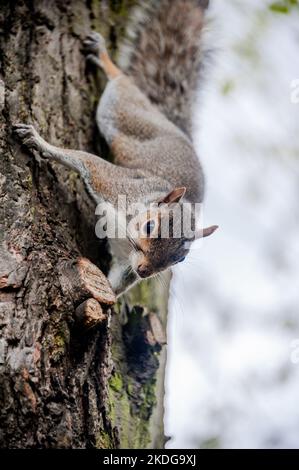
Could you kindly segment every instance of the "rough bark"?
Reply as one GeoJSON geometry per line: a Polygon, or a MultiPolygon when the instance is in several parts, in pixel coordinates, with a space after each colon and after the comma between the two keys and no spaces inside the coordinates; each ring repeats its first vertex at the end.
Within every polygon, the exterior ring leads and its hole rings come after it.
{"type": "Polygon", "coordinates": [[[109,155],[106,145],[97,134],[94,122],[95,107],[103,86],[102,78],[86,68],[81,51],[82,40],[91,27],[100,30],[109,40],[112,49],[116,54],[132,1],[61,1],[30,0],[1,2],[0,11],[0,266],[0,447],[74,448],[159,447],[163,446],[163,375],[165,354],[163,350],[158,380],[159,356],[164,339],[155,318],[147,313],[161,311],[165,317],[167,288],[158,288],[149,281],[138,287],[124,300],[112,308],[113,295],[101,274],[89,261],[106,273],[110,262],[106,242],[100,242],[94,235],[94,209],[77,175],[27,152],[16,143],[11,131],[11,125],[16,122],[32,122],[45,138],[54,144],[109,155]]]}

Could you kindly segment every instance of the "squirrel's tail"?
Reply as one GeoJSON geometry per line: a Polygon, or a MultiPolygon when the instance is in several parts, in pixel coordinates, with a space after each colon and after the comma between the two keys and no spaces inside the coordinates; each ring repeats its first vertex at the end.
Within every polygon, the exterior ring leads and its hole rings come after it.
{"type": "Polygon", "coordinates": [[[209,0],[151,0],[147,1],[141,0],[133,15],[127,31],[127,40],[120,55],[120,60],[122,68],[133,77],[137,85],[166,116],[186,133],[190,135],[192,106],[203,62],[204,51],[202,37],[202,33],[204,26],[204,10],[208,7],[209,0]]]}

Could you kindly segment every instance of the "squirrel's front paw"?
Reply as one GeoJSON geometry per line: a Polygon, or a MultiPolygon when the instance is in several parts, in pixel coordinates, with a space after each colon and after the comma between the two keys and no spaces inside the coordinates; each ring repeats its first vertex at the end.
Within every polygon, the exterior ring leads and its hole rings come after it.
{"type": "Polygon", "coordinates": [[[106,52],[106,45],[105,40],[102,35],[96,32],[92,32],[87,35],[87,36],[83,43],[84,47],[84,52],[88,55],[92,54],[93,55],[99,56],[101,53],[106,52]]]}
{"type": "Polygon", "coordinates": [[[29,148],[33,148],[37,149],[39,148],[40,140],[41,139],[39,135],[33,126],[21,123],[20,123],[13,125],[13,130],[21,142],[21,143],[25,145],[29,148]]]}

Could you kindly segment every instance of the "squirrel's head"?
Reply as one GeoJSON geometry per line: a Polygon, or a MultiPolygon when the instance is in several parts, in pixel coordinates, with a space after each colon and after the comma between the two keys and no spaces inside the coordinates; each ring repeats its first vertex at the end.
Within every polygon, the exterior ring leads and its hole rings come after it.
{"type": "Polygon", "coordinates": [[[136,273],[142,278],[147,278],[172,266],[183,261],[188,253],[190,248],[190,244],[196,239],[211,235],[218,227],[214,226],[199,230],[195,230],[196,220],[194,205],[182,201],[186,191],[185,187],[175,189],[161,199],[152,207],[132,219],[130,223],[132,231],[134,234],[133,239],[134,251],[131,257],[131,264],[136,273]]]}

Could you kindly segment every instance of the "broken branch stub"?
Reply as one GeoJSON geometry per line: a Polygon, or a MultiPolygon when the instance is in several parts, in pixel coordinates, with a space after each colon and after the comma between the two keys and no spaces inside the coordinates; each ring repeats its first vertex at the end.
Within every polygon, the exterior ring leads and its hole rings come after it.
{"type": "Polygon", "coordinates": [[[71,297],[74,303],[81,302],[91,297],[100,303],[106,305],[113,305],[116,301],[116,297],[106,277],[98,267],[85,258],[78,258],[80,259],[69,261],[63,261],[59,264],[58,268],[60,283],[64,294],[71,297]]]}
{"type": "Polygon", "coordinates": [[[159,317],[156,313],[152,312],[150,312],[147,316],[148,321],[150,329],[147,331],[150,333],[149,338],[155,343],[153,344],[158,344],[162,346],[166,344],[167,344],[167,342],[166,333],[164,328],[159,317]]]}
{"type": "Polygon", "coordinates": [[[75,312],[76,319],[78,323],[83,324],[86,329],[90,329],[106,320],[107,316],[104,313],[99,303],[94,299],[90,298],[78,306],[75,312]]]}

